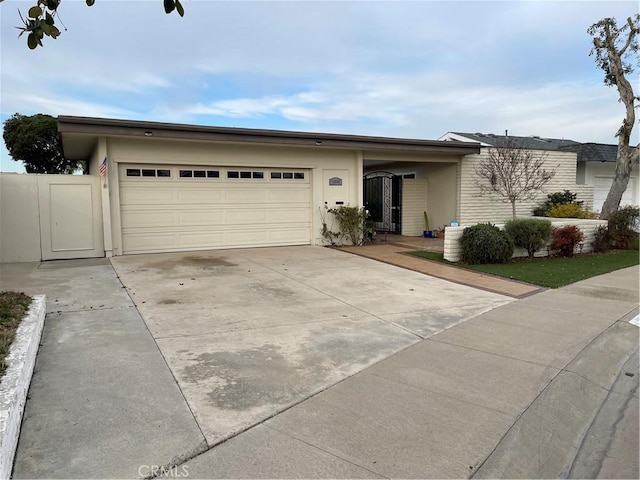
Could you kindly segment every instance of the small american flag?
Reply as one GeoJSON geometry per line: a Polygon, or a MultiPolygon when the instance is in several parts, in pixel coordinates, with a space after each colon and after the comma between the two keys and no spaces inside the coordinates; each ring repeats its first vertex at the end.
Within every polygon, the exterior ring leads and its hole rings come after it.
{"type": "Polygon", "coordinates": [[[107,171],[107,157],[105,157],[103,161],[99,166],[98,168],[98,172],[101,177],[106,177],[107,171]]]}

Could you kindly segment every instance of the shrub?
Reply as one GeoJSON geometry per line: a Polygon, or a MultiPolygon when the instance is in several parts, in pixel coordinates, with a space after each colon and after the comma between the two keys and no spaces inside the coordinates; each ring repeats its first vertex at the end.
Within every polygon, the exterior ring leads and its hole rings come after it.
{"type": "Polygon", "coordinates": [[[464,229],[461,240],[462,256],[462,261],[469,264],[490,263],[505,263],[512,257],[514,248],[511,238],[503,231],[491,224],[478,224],[464,229]]]}
{"type": "Polygon", "coordinates": [[[548,210],[558,205],[569,203],[576,203],[577,195],[573,193],[568,190],[564,190],[563,192],[557,192],[547,195],[547,199],[545,202],[545,206],[548,210]]]}
{"type": "Polygon", "coordinates": [[[559,205],[566,204],[577,204],[581,206],[582,202],[576,202],[577,195],[568,190],[565,190],[561,192],[556,192],[547,195],[547,199],[542,203],[533,209],[533,216],[550,216],[548,214],[551,209],[559,205]]]}
{"type": "Polygon", "coordinates": [[[576,245],[584,240],[584,235],[578,227],[574,225],[567,225],[562,227],[553,228],[553,240],[552,248],[557,249],[562,256],[567,257],[573,256],[576,245]]]}
{"type": "Polygon", "coordinates": [[[600,225],[594,233],[593,251],[597,253],[601,253],[609,251],[611,249],[610,245],[610,241],[609,234],[607,226],[600,225]]]}
{"type": "Polygon", "coordinates": [[[332,214],[338,223],[341,233],[332,235],[336,236],[340,236],[350,241],[352,245],[360,245],[370,230],[367,220],[369,216],[369,212],[363,207],[340,206],[340,207],[329,209],[328,212],[332,214]]]}
{"type": "Polygon", "coordinates": [[[614,248],[625,249],[629,249],[632,243],[637,236],[637,232],[639,227],[640,208],[632,206],[626,206],[619,209],[611,215],[608,221],[608,226],[610,246],[614,248]]]}
{"type": "Polygon", "coordinates": [[[581,205],[577,203],[564,203],[562,204],[556,205],[549,209],[548,214],[549,217],[560,218],[578,218],[585,219],[596,218],[596,215],[590,212],[581,205]]]}
{"type": "Polygon", "coordinates": [[[547,220],[535,219],[517,219],[506,222],[505,230],[516,246],[526,249],[529,257],[532,258],[538,250],[545,246],[551,234],[552,228],[551,222],[547,220]]]}

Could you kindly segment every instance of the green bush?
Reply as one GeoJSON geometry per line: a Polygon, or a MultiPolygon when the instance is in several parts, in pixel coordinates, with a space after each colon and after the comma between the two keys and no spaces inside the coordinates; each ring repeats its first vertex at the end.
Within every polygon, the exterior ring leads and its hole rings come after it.
{"type": "Polygon", "coordinates": [[[608,228],[611,248],[626,249],[630,249],[633,241],[637,238],[638,234],[640,214],[640,208],[632,206],[626,206],[619,209],[611,215],[608,221],[608,228]]]}
{"type": "MultiPolygon", "coordinates": [[[[346,239],[353,245],[359,245],[363,242],[370,230],[367,220],[369,216],[369,212],[363,207],[340,206],[340,207],[329,209],[328,212],[332,214],[338,223],[340,230],[339,235],[332,232],[327,232],[335,237],[339,236],[346,239]]],[[[323,235],[325,235],[325,226],[323,229],[323,235]]]]}
{"type": "Polygon", "coordinates": [[[586,209],[581,205],[577,203],[565,203],[556,205],[549,209],[547,213],[548,217],[559,218],[572,218],[589,219],[596,218],[596,215],[586,209]]]}
{"type": "Polygon", "coordinates": [[[562,256],[567,257],[573,256],[576,245],[577,245],[584,240],[584,236],[581,230],[576,225],[568,225],[561,227],[554,227],[552,231],[554,242],[553,240],[552,248],[557,249],[562,256]]]}
{"type": "Polygon", "coordinates": [[[513,256],[514,245],[511,239],[506,232],[491,224],[478,224],[473,226],[465,228],[462,235],[461,242],[462,253],[461,255],[462,261],[468,264],[493,263],[505,263],[513,256]]]}
{"type": "Polygon", "coordinates": [[[547,199],[542,203],[533,209],[533,216],[550,216],[549,211],[558,205],[567,204],[573,204],[582,205],[582,202],[576,202],[577,195],[568,190],[565,190],[561,192],[556,192],[547,195],[547,199]]]}
{"type": "Polygon", "coordinates": [[[551,236],[552,228],[551,222],[547,220],[537,219],[517,219],[506,222],[505,230],[516,246],[526,249],[529,257],[534,257],[535,253],[546,245],[548,240],[551,236]]]}

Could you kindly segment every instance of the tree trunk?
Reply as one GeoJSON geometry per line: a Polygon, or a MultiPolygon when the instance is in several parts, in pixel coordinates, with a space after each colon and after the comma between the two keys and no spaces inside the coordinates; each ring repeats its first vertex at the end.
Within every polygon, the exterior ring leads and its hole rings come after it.
{"type": "Polygon", "coordinates": [[[512,206],[512,212],[513,220],[516,220],[516,200],[512,200],[511,202],[512,206]]]}

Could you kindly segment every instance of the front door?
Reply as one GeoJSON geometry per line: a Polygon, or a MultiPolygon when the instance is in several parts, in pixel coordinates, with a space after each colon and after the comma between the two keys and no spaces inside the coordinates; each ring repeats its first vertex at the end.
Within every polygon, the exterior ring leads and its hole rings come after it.
{"type": "Polygon", "coordinates": [[[391,232],[400,234],[401,230],[400,220],[401,216],[401,193],[402,181],[401,177],[388,172],[372,172],[364,176],[364,206],[370,213],[370,221],[372,221],[377,231],[391,232]]]}

